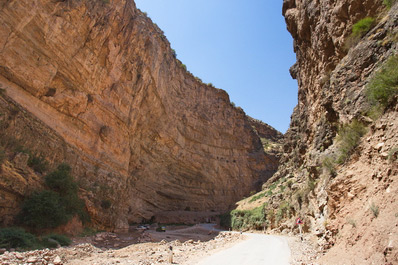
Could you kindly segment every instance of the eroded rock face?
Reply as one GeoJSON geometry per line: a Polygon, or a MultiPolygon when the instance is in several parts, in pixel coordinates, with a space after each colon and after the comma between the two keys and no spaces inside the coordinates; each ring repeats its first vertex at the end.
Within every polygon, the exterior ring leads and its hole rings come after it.
{"type": "Polygon", "coordinates": [[[57,1],[47,0],[31,1],[19,0],[0,2],[0,84],[5,91],[2,101],[2,130],[6,134],[14,136],[35,152],[42,153],[52,165],[65,161],[71,165],[75,176],[81,185],[81,193],[96,224],[106,227],[121,228],[127,226],[128,222],[138,222],[155,217],[157,212],[185,210],[222,212],[232,207],[237,200],[249,192],[258,188],[277,169],[277,161],[265,155],[260,141],[243,112],[233,107],[226,92],[203,84],[184,69],[179,61],[174,58],[169,44],[162,31],[137,9],[133,1],[127,0],[97,1],[57,1]],[[101,208],[101,201],[111,201],[110,209],[101,208]],[[12,108],[21,108],[17,114],[12,112],[12,108]]]}
{"type": "MultiPolygon", "coordinates": [[[[288,28],[294,39],[294,47],[297,57],[297,62],[290,70],[293,78],[297,79],[299,87],[298,104],[293,113],[289,130],[285,135],[284,154],[281,159],[281,166],[272,179],[287,178],[295,183],[283,196],[293,207],[293,213],[283,225],[288,225],[293,231],[297,231],[293,221],[298,216],[304,218],[305,230],[319,237],[319,245],[325,249],[332,248],[320,262],[327,264],[334,263],[363,264],[396,262],[397,250],[386,246],[397,239],[392,236],[396,230],[395,224],[390,224],[392,207],[388,204],[396,204],[396,194],[390,191],[397,189],[396,174],[396,165],[386,158],[386,154],[394,150],[394,142],[398,141],[396,118],[397,112],[396,101],[389,106],[380,118],[374,121],[365,115],[370,103],[366,100],[366,88],[373,75],[387,59],[398,51],[397,39],[398,31],[398,5],[393,6],[390,11],[384,7],[381,1],[372,0],[366,1],[324,1],[284,0],[283,11],[288,28]],[[359,121],[368,128],[367,133],[361,140],[350,158],[340,165],[332,161],[335,154],[339,152],[339,144],[336,138],[339,126],[355,121],[359,121]],[[355,40],[351,37],[352,25],[361,19],[369,16],[376,18],[374,26],[362,37],[355,40]],[[370,207],[376,200],[381,214],[374,221],[370,207]],[[384,183],[375,180],[383,179],[384,183]]],[[[280,205],[273,204],[274,209],[280,205]]]]}

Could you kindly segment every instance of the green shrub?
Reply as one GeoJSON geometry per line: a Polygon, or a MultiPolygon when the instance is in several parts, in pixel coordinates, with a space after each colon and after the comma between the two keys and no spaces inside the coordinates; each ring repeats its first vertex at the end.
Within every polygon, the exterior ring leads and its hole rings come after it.
{"type": "Polygon", "coordinates": [[[352,36],[355,37],[362,37],[368,32],[371,30],[375,23],[375,19],[371,17],[367,17],[360,20],[352,26],[352,36]]]}
{"type": "Polygon", "coordinates": [[[266,223],[266,215],[264,211],[265,207],[265,205],[249,210],[235,210],[231,211],[231,224],[232,228],[236,230],[245,229],[261,229],[266,223]]]}
{"type": "Polygon", "coordinates": [[[50,228],[54,228],[58,226],[66,223],[69,219],[64,207],[61,202],[61,199],[58,193],[52,191],[44,190],[46,191],[37,192],[26,198],[23,203],[21,212],[18,217],[21,223],[29,227],[36,229],[50,228]]]}
{"type": "Polygon", "coordinates": [[[366,94],[368,100],[373,107],[375,106],[380,108],[383,110],[391,103],[394,97],[398,95],[398,55],[394,55],[389,58],[382,67],[374,76],[369,83],[367,87],[366,94]]]}
{"type": "Polygon", "coordinates": [[[261,198],[265,197],[266,193],[264,192],[260,192],[262,193],[259,193],[255,195],[251,198],[249,202],[253,202],[261,198]]]}
{"type": "Polygon", "coordinates": [[[70,174],[71,168],[66,164],[62,164],[58,166],[56,170],[45,176],[45,181],[47,186],[51,189],[61,194],[61,195],[65,195],[78,192],[77,191],[77,185],[74,181],[70,174]]]}
{"type": "Polygon", "coordinates": [[[7,248],[5,249],[15,248],[30,249],[37,245],[37,240],[35,236],[31,234],[20,228],[4,228],[0,229],[0,248],[7,248]]]}
{"type": "Polygon", "coordinates": [[[355,120],[352,123],[341,126],[339,130],[337,139],[339,146],[338,148],[339,154],[336,161],[339,164],[343,164],[349,157],[353,152],[356,147],[359,143],[361,138],[366,132],[366,127],[361,123],[355,120]]]}
{"type": "Polygon", "coordinates": [[[61,246],[69,246],[72,242],[72,240],[68,237],[64,235],[56,234],[49,234],[51,235],[47,235],[43,237],[42,236],[42,241],[46,241],[51,242],[53,240],[57,242],[61,246]],[[50,239],[52,240],[47,240],[50,239]]]}
{"type": "Polygon", "coordinates": [[[383,0],[383,4],[389,9],[392,7],[397,0],[383,0]]]}
{"type": "Polygon", "coordinates": [[[48,162],[41,156],[33,155],[29,155],[28,166],[31,167],[34,171],[42,174],[43,173],[47,170],[48,164],[48,162]]]}
{"type": "Polygon", "coordinates": [[[293,213],[293,209],[289,202],[285,201],[280,204],[276,214],[276,221],[277,223],[284,218],[289,218],[293,213]]]}

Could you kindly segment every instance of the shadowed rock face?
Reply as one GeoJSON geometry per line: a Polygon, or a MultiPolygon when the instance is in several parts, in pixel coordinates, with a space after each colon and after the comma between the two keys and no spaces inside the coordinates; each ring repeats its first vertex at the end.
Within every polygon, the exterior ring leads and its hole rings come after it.
{"type": "Polygon", "coordinates": [[[43,154],[52,165],[65,161],[72,166],[74,174],[81,186],[81,193],[94,222],[103,227],[124,228],[130,222],[136,222],[153,217],[159,212],[184,210],[221,212],[231,208],[238,199],[256,189],[276,170],[278,163],[274,158],[265,155],[260,141],[242,110],[233,107],[226,92],[203,84],[184,69],[179,61],[174,58],[169,44],[162,31],[137,9],[133,1],[124,0],[100,1],[63,1],[45,0],[31,1],[20,0],[0,2],[0,84],[5,91],[1,107],[2,113],[3,133],[16,137],[32,150],[43,154]],[[103,200],[110,200],[112,207],[103,210],[100,206],[103,200]],[[13,108],[21,109],[16,116],[13,108]]]}

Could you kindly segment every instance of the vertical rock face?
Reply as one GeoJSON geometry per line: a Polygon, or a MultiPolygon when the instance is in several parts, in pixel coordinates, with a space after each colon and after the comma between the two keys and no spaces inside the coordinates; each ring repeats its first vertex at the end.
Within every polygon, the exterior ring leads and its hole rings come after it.
{"type": "Polygon", "coordinates": [[[222,212],[230,208],[240,197],[257,188],[276,171],[277,163],[265,155],[260,141],[243,111],[233,107],[226,92],[203,84],[183,68],[180,61],[176,60],[162,31],[137,9],[132,0],[90,1],[69,0],[65,1],[43,0],[34,1],[12,0],[0,2],[0,84],[4,90],[2,102],[2,129],[5,134],[14,136],[35,152],[42,153],[52,165],[65,161],[71,165],[94,221],[106,227],[126,227],[128,222],[136,222],[154,217],[160,212],[185,210],[222,212]],[[101,209],[100,204],[105,200],[111,201],[111,209],[101,209]],[[12,114],[11,108],[20,108],[20,112],[12,114]],[[31,132],[26,134],[27,126],[31,132]]]}
{"type": "MultiPolygon", "coordinates": [[[[392,209],[391,204],[396,205],[398,199],[394,191],[398,186],[396,181],[397,171],[395,160],[388,159],[388,153],[395,154],[397,137],[397,116],[396,97],[378,120],[373,121],[365,115],[370,103],[366,99],[366,86],[385,60],[398,51],[397,39],[398,33],[398,6],[394,5],[389,11],[379,0],[353,1],[340,0],[334,1],[285,0],[283,4],[283,13],[286,19],[287,27],[294,39],[294,47],[297,57],[297,62],[290,70],[292,77],[297,79],[299,87],[298,104],[293,113],[289,130],[285,135],[284,154],[280,161],[281,166],[273,179],[286,178],[294,183],[283,195],[284,199],[289,202],[290,212],[285,218],[292,218],[279,227],[295,229],[293,219],[299,216],[304,218],[304,229],[318,236],[320,245],[326,249],[333,247],[321,261],[322,264],[371,264],[396,262],[398,254],[395,246],[397,229],[395,221],[391,223],[392,209]],[[367,133],[361,140],[350,158],[339,165],[333,159],[334,155],[339,152],[339,142],[336,137],[339,126],[354,121],[358,121],[368,127],[367,133]],[[360,38],[355,39],[351,36],[353,24],[366,17],[375,17],[374,26],[360,38]]],[[[281,202],[270,206],[274,208],[280,207],[281,202]]]]}

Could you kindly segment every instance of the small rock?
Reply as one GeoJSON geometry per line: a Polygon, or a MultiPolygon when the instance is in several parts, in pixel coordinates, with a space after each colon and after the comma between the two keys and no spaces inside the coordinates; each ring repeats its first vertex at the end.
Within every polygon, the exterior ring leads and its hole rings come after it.
{"type": "Polygon", "coordinates": [[[61,265],[62,263],[62,261],[60,257],[58,256],[57,255],[53,261],[53,264],[56,265],[61,265]]]}
{"type": "Polygon", "coordinates": [[[36,257],[32,256],[28,258],[27,261],[29,263],[34,263],[38,261],[38,259],[36,257]]]}
{"type": "Polygon", "coordinates": [[[374,146],[374,150],[375,149],[379,151],[381,150],[385,143],[383,142],[379,143],[378,144],[374,146]]]}

